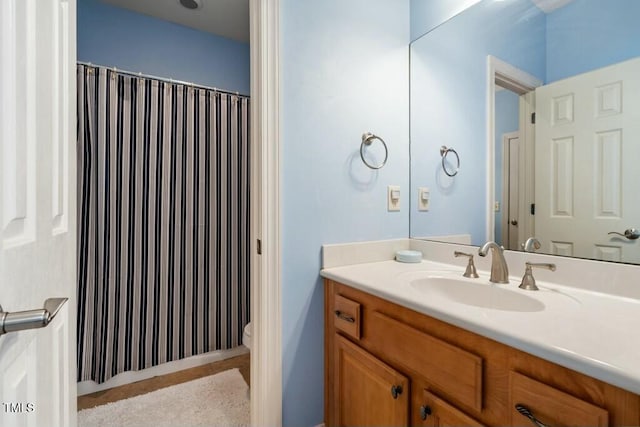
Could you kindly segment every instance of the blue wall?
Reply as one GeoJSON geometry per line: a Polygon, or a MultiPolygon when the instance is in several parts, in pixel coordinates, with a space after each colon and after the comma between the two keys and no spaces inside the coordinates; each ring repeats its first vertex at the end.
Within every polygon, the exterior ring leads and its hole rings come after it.
{"type": "Polygon", "coordinates": [[[315,426],[323,421],[324,384],[323,285],[320,276],[322,244],[408,237],[408,217],[409,196],[408,87],[409,2],[381,0],[325,0],[321,1],[281,0],[281,54],[282,210],[283,417],[285,426],[315,426]],[[361,134],[368,130],[384,138],[389,147],[388,164],[377,172],[367,169],[359,158],[361,134]],[[400,212],[387,212],[386,191],[389,184],[400,185],[403,199],[400,212]]]}
{"type": "MultiPolygon", "coordinates": [[[[640,14],[640,0],[575,0],[565,6],[547,15],[547,62],[548,66],[544,81],[551,82],[625,60],[640,56],[640,26],[637,21],[640,14]]],[[[410,18],[411,40],[415,40],[427,32],[479,1],[480,0],[410,0],[411,14],[410,18]]]]}
{"type": "Polygon", "coordinates": [[[486,101],[487,55],[493,55],[541,79],[545,76],[545,15],[528,0],[512,0],[508,2],[484,1],[473,6],[411,45],[411,195],[417,194],[419,185],[431,188],[430,211],[420,213],[413,206],[411,216],[411,235],[417,237],[467,233],[472,235],[472,244],[479,245],[485,241],[486,215],[486,101]],[[439,149],[442,144],[458,150],[461,162],[460,173],[454,178],[449,178],[442,171],[439,149]]]}
{"type": "Polygon", "coordinates": [[[640,0],[575,0],[568,5],[551,13],[547,18],[547,82],[551,82],[625,60],[640,56],[640,0]]]}
{"type": "Polygon", "coordinates": [[[413,41],[457,14],[480,0],[410,0],[410,17],[411,39],[413,41]]]}
{"type": "Polygon", "coordinates": [[[501,203],[500,211],[495,213],[495,242],[502,245],[502,216],[507,208],[502,202],[503,180],[503,138],[504,134],[511,133],[519,130],[519,96],[513,92],[506,90],[502,90],[495,93],[495,199],[501,203]]]}
{"type": "Polygon", "coordinates": [[[170,78],[247,94],[250,86],[249,48],[248,44],[217,36],[109,5],[96,0],[79,0],[77,7],[77,56],[79,61],[120,68],[126,70],[170,78]]]}

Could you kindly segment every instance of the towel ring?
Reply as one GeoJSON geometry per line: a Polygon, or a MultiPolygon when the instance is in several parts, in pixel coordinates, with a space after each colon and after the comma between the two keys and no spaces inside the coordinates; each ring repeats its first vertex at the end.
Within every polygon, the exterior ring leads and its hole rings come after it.
{"type": "Polygon", "coordinates": [[[453,177],[457,175],[460,167],[460,159],[458,153],[452,148],[448,148],[444,145],[440,147],[440,152],[442,159],[442,166],[445,173],[448,177],[453,177]],[[453,153],[455,155],[457,163],[455,171],[451,172],[448,171],[445,164],[445,161],[449,153],[453,153]]]}
{"type": "Polygon", "coordinates": [[[365,165],[371,169],[376,170],[381,169],[386,163],[388,159],[388,148],[385,142],[382,138],[371,133],[367,132],[362,135],[362,142],[360,148],[360,154],[361,158],[365,165]],[[372,144],[375,139],[379,140],[382,144],[384,148],[385,152],[385,157],[381,164],[377,165],[372,165],[368,163],[364,156],[364,147],[372,144]]]}

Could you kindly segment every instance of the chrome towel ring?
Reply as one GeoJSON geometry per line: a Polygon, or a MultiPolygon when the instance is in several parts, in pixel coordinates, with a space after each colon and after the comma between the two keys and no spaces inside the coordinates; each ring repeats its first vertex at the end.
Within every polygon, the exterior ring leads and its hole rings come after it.
{"type": "Polygon", "coordinates": [[[373,134],[369,132],[367,132],[362,135],[362,142],[360,148],[360,154],[361,158],[365,165],[371,169],[377,170],[382,168],[386,163],[388,159],[388,148],[384,140],[380,137],[373,134]],[[365,146],[370,146],[376,139],[380,141],[383,146],[385,151],[385,155],[384,159],[381,164],[377,165],[373,165],[368,162],[367,161],[364,156],[364,150],[365,146]]]}
{"type": "Polygon", "coordinates": [[[449,148],[443,145],[440,149],[440,153],[442,158],[442,167],[446,175],[450,177],[453,177],[457,175],[460,167],[460,159],[458,154],[453,148],[449,148]],[[455,155],[457,164],[455,170],[451,172],[447,169],[445,162],[446,158],[449,153],[453,153],[455,155]]]}

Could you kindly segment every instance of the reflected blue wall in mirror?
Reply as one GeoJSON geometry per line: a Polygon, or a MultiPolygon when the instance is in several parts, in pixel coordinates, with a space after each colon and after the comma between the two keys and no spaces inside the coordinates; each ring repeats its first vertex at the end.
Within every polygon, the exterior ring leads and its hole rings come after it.
{"type": "Polygon", "coordinates": [[[640,26],[636,23],[640,12],[640,0],[575,0],[566,6],[546,15],[529,0],[483,0],[411,44],[411,194],[413,199],[411,215],[411,237],[434,237],[469,234],[473,244],[479,245],[485,241],[486,207],[486,57],[490,54],[523,70],[545,82],[549,82],[591,70],[640,55],[640,26]],[[439,151],[441,144],[453,147],[461,154],[461,169],[459,175],[452,179],[442,174],[439,151]],[[430,187],[431,200],[429,212],[417,212],[417,187],[430,187]]]}
{"type": "Polygon", "coordinates": [[[417,39],[424,34],[471,6],[480,0],[410,0],[410,17],[411,39],[412,41],[417,39]]]}
{"type": "Polygon", "coordinates": [[[411,236],[416,237],[442,236],[463,234],[470,235],[472,243],[478,245],[484,242],[486,225],[486,93],[487,55],[493,55],[541,79],[545,73],[545,15],[528,0],[514,0],[507,2],[482,1],[411,44],[411,193],[414,198],[420,186],[430,187],[431,200],[429,212],[419,212],[413,202],[411,216],[411,236]],[[452,146],[460,154],[460,173],[454,178],[447,177],[441,169],[440,145],[452,146]]]}
{"type": "Polygon", "coordinates": [[[640,24],[637,19],[640,14],[640,0],[575,0],[547,16],[547,71],[545,81],[548,83],[581,73],[594,70],[604,66],[640,56],[640,24]]]}

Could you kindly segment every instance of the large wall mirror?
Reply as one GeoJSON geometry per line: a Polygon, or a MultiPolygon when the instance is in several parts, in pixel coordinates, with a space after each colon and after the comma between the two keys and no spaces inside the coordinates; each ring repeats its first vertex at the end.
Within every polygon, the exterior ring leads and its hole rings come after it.
{"type": "Polygon", "coordinates": [[[413,42],[410,47],[411,123],[411,201],[410,228],[411,237],[478,245],[492,239],[508,249],[629,263],[640,263],[640,180],[640,0],[483,0],[413,42]]]}

